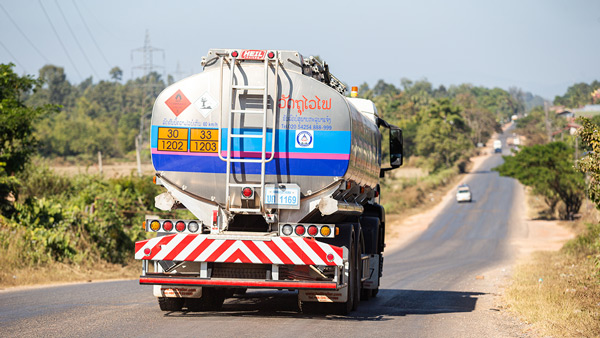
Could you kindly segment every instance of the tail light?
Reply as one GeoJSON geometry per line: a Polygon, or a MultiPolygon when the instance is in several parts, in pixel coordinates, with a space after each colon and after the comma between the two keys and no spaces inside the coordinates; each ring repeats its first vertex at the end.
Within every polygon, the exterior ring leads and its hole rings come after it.
{"type": "Polygon", "coordinates": [[[272,51],[270,51],[267,56],[271,59],[275,57],[275,53],[272,51]]]}
{"type": "Polygon", "coordinates": [[[182,232],[185,231],[186,227],[185,222],[181,221],[178,221],[175,225],[175,227],[178,232],[182,232]]]}
{"type": "Polygon", "coordinates": [[[170,221],[165,221],[163,224],[163,230],[166,231],[172,231],[173,229],[173,223],[170,221]]]}
{"type": "Polygon", "coordinates": [[[153,220],[150,224],[150,228],[152,231],[156,231],[160,230],[160,222],[156,220],[153,220]]]}
{"type": "Polygon", "coordinates": [[[197,222],[193,221],[188,223],[188,230],[193,233],[197,232],[199,229],[199,224],[197,222]]]}
{"type": "Polygon", "coordinates": [[[309,235],[314,237],[315,236],[319,233],[317,226],[313,225],[310,225],[307,231],[309,235]]]}
{"type": "Polygon", "coordinates": [[[237,51],[233,51],[231,54],[232,57],[237,58],[239,54],[238,53],[237,51]]]}
{"type": "Polygon", "coordinates": [[[302,225],[297,225],[295,229],[295,231],[296,235],[300,236],[304,235],[305,231],[305,227],[302,225]]]}
{"type": "Polygon", "coordinates": [[[328,237],[331,233],[331,229],[327,226],[322,226],[320,230],[320,234],[325,237],[328,237]]]}
{"type": "Polygon", "coordinates": [[[241,195],[243,199],[252,199],[254,196],[254,191],[252,188],[248,187],[244,187],[242,190],[242,195],[241,195]]]}
{"type": "Polygon", "coordinates": [[[290,236],[292,234],[293,230],[292,226],[288,224],[286,224],[282,227],[282,231],[283,235],[288,236],[290,236]]]}

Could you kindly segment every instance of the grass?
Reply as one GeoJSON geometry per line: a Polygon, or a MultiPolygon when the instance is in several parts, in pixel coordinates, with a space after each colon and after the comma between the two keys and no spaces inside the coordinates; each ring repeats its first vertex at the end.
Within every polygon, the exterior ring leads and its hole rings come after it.
{"type": "Polygon", "coordinates": [[[117,279],[133,279],[139,277],[141,270],[141,264],[132,261],[130,264],[124,265],[113,264],[102,262],[92,265],[81,265],[68,263],[51,262],[38,266],[30,266],[16,269],[2,265],[0,273],[0,290],[5,288],[47,284],[55,284],[73,282],[89,282],[98,280],[117,279]]]}
{"type": "Polygon", "coordinates": [[[118,279],[135,278],[140,275],[141,264],[131,259],[122,264],[111,264],[100,259],[96,253],[86,250],[63,262],[55,260],[44,251],[41,245],[39,246],[26,235],[27,229],[10,227],[0,219],[0,237],[2,241],[0,248],[0,289],[21,286],[75,282],[110,279],[118,279]]]}
{"type": "Polygon", "coordinates": [[[598,267],[592,258],[570,255],[561,250],[560,252],[539,252],[534,254],[530,262],[518,266],[514,275],[514,281],[507,291],[506,296],[511,310],[517,313],[520,318],[533,325],[540,334],[558,337],[600,337],[600,285],[598,277],[598,267]]]}
{"type": "MultiPolygon", "coordinates": [[[[565,222],[578,236],[565,244],[559,252],[537,252],[526,262],[516,266],[512,284],[508,287],[505,295],[509,309],[526,322],[531,324],[540,335],[558,337],[600,337],[600,227],[597,210],[587,205],[583,205],[581,218],[574,222],[565,222]]],[[[530,196],[530,218],[546,214],[545,205],[535,198],[530,196]]]]}

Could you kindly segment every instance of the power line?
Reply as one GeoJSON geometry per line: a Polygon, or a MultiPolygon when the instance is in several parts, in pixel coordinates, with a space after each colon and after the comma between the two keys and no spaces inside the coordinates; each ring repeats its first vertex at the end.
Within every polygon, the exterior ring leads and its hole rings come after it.
{"type": "Polygon", "coordinates": [[[0,47],[1,45],[17,64],[18,65],[27,73],[27,70],[23,66],[15,57],[5,45],[0,41],[0,47]]]}
{"type": "Polygon", "coordinates": [[[90,61],[81,45],[73,31],[66,18],[57,0],[55,0],[55,2],[63,19],[65,22],[71,34],[74,38],[78,47],[83,55],[86,61],[94,73],[97,77],[99,79],[100,77],[90,61]]]}
{"type": "Polygon", "coordinates": [[[72,59],[60,37],[49,16],[43,5],[41,0],[38,0],[39,3],[49,23],[61,45],[71,64],[75,70],[81,81],[83,78],[75,65],[72,59]]]}
{"type": "Polygon", "coordinates": [[[77,5],[75,0],[72,0],[73,4],[75,7],[78,13],[80,18],[84,25],[94,44],[102,57],[106,63],[108,67],[111,67],[111,65],[104,54],[102,50],[99,46],[94,37],[89,27],[83,17],[77,5]]]}
{"type": "Polygon", "coordinates": [[[49,63],[49,61],[46,57],[32,42],[28,37],[20,28],[10,15],[8,11],[0,4],[0,7],[5,13],[13,24],[17,29],[23,36],[27,42],[31,45],[38,54],[43,58],[46,63],[49,63]]]}

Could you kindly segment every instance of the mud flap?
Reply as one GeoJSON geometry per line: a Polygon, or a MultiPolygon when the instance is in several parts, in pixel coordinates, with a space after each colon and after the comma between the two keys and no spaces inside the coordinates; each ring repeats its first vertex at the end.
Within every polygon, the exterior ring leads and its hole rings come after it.
{"type": "Polygon", "coordinates": [[[379,273],[380,255],[376,254],[369,254],[368,265],[367,273],[363,269],[363,273],[367,279],[363,282],[362,287],[365,289],[377,289],[379,286],[379,273]]]}
{"type": "Polygon", "coordinates": [[[156,297],[182,298],[201,298],[202,294],[202,287],[176,287],[165,285],[153,285],[153,295],[156,297]]]}
{"type": "Polygon", "coordinates": [[[308,290],[299,290],[298,299],[303,302],[323,302],[328,303],[337,302],[346,302],[348,297],[347,293],[348,289],[347,287],[343,287],[342,289],[335,291],[308,290]]]}

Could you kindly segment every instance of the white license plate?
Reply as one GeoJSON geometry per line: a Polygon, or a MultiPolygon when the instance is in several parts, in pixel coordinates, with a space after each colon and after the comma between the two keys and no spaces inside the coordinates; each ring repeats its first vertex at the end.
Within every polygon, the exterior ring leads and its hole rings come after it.
{"type": "Polygon", "coordinates": [[[300,187],[295,184],[287,184],[276,186],[272,184],[267,184],[269,185],[265,185],[265,204],[270,207],[282,209],[299,209],[300,205],[300,187]]]}

